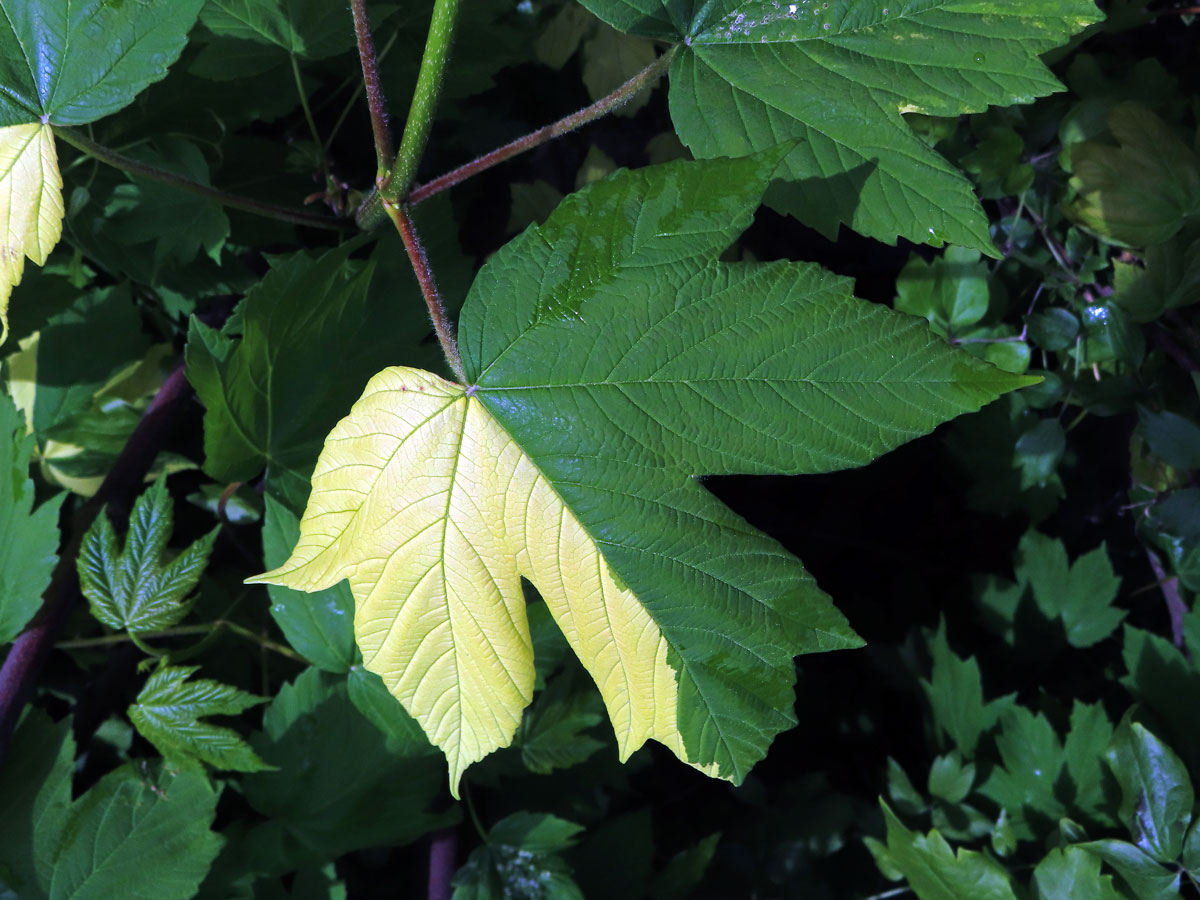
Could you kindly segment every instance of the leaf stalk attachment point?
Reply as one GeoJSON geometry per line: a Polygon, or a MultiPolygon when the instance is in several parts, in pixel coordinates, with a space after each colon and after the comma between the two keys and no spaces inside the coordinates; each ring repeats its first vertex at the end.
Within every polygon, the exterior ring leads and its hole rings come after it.
{"type": "Polygon", "coordinates": [[[128,174],[169,185],[188,192],[211,199],[225,206],[298,225],[336,231],[349,231],[352,227],[351,222],[309,213],[227,192],[123,155],[88,138],[73,128],[54,127],[55,136],[84,153],[99,161],[128,174]]]}
{"type": "Polygon", "coordinates": [[[419,283],[436,334],[450,368],[461,383],[466,384],[466,378],[453,326],[448,317],[423,245],[412,221],[406,204],[394,204],[381,196],[382,206],[393,222],[400,235],[419,283]]]}

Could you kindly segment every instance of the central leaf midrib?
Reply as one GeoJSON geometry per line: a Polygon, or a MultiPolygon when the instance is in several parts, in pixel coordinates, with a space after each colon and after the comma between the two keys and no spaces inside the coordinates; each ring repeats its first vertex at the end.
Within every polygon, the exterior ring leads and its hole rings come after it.
{"type": "MultiPolygon", "coordinates": [[[[604,551],[603,546],[618,547],[616,543],[597,539],[588,523],[562,495],[555,480],[550,477],[513,432],[496,416],[477,394],[475,399],[485,414],[492,418],[526,458],[565,510],[569,512],[586,534],[597,554],[611,570],[617,573],[637,602],[654,623],[661,637],[679,661],[679,669],[667,664],[678,676],[686,671],[701,698],[710,721],[717,732],[731,769],[737,774],[736,750],[725,737],[719,722],[719,709],[711,704],[701,687],[692,663],[666,631],[653,610],[642,599],[642,594],[631,586],[638,580],[627,577],[627,573],[614,563],[604,551]]],[[[715,576],[684,560],[673,560],[724,584],[766,608],[771,609],[761,599],[736,586],[715,576]]],[[[688,743],[678,725],[679,699],[676,695],[676,730],[686,751],[688,743]]],[[[700,765],[710,765],[718,762],[715,758],[706,762],[697,759],[688,761],[700,765]]]]}

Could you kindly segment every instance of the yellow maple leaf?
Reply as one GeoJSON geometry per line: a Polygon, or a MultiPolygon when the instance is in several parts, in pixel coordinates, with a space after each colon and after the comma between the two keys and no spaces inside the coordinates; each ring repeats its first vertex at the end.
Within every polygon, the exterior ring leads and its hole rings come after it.
{"type": "Polygon", "coordinates": [[[367,668],[377,674],[447,756],[453,793],[466,766],[511,742],[534,686],[533,653],[520,580],[523,575],[537,587],[569,643],[598,685],[613,724],[622,761],[652,737],[688,761],[676,720],[678,693],[675,673],[667,661],[668,643],[638,598],[615,577],[597,546],[531,460],[469,390],[422,370],[395,366],[376,375],[348,416],[330,433],[312,479],[312,492],[293,554],[279,569],[251,579],[311,592],[348,579],[356,601],[355,634],[367,668]]]}
{"type": "Polygon", "coordinates": [[[63,215],[62,184],[51,125],[40,122],[0,127],[0,227],[4,235],[4,245],[0,254],[0,344],[7,338],[8,327],[7,311],[12,288],[21,281],[26,256],[41,266],[61,236],[63,215]]]}

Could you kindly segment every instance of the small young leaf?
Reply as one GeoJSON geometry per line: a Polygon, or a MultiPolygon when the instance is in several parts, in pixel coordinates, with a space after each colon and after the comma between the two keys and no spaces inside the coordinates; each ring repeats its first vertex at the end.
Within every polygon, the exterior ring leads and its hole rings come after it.
{"type": "Polygon", "coordinates": [[[584,761],[605,744],[585,732],[603,721],[603,701],[590,684],[580,684],[571,670],[559,674],[537,698],[522,720],[515,742],[520,746],[523,762],[531,772],[546,774],[556,769],[568,768],[584,761]]]}
{"type": "Polygon", "coordinates": [[[109,773],[71,805],[67,819],[58,834],[37,836],[47,862],[39,875],[46,880],[48,900],[116,897],[161,900],[189,900],[195,892],[221,847],[222,839],[209,830],[215,814],[217,795],[203,774],[192,768],[173,774],[165,769],[150,778],[137,773],[131,764],[109,773]]]}
{"type": "Polygon", "coordinates": [[[200,667],[163,667],[152,674],[127,712],[135,727],[169,762],[193,757],[218,769],[252,772],[273,768],[262,761],[234,730],[198,721],[202,717],[216,715],[235,715],[266,699],[208,679],[186,680],[200,667]]]}
{"type": "Polygon", "coordinates": [[[881,801],[887,827],[887,845],[888,859],[907,880],[912,892],[921,900],[1016,900],[1010,876],[1004,868],[986,855],[962,847],[955,853],[936,829],[925,835],[911,831],[904,826],[887,805],[881,801]]]}
{"type": "Polygon", "coordinates": [[[946,635],[945,623],[943,621],[929,647],[934,661],[930,681],[920,681],[933,709],[933,719],[940,732],[944,733],[966,758],[971,758],[981,735],[992,727],[1003,712],[1012,705],[1016,695],[1009,695],[984,703],[979,665],[973,657],[962,659],[950,649],[946,635]]]}
{"type": "Polygon", "coordinates": [[[41,606],[41,595],[49,584],[52,571],[56,563],[59,538],[57,523],[62,496],[44,503],[34,512],[35,485],[28,476],[30,458],[34,444],[33,438],[25,435],[25,422],[7,394],[0,391],[0,647],[14,639],[41,606]]]}
{"type": "Polygon", "coordinates": [[[957,804],[965,799],[973,786],[975,778],[975,767],[973,763],[964,764],[957,750],[936,758],[931,768],[928,781],[929,794],[951,804],[957,804]]]}
{"type": "Polygon", "coordinates": [[[164,566],[161,559],[172,530],[171,499],[166,490],[165,479],[161,478],[140,496],[134,506],[124,547],[120,550],[116,535],[106,515],[100,513],[84,537],[77,564],[81,587],[95,617],[112,628],[140,632],[170,627],[187,613],[186,599],[197,583],[207,563],[218,529],[199,539],[164,566]]]}
{"type": "Polygon", "coordinates": [[[1141,725],[1126,718],[1118,728],[1109,746],[1106,757],[1122,789],[1121,819],[1129,825],[1137,845],[1158,861],[1170,864],[1179,857],[1192,815],[1194,791],[1185,767],[1173,751],[1141,725]]]}

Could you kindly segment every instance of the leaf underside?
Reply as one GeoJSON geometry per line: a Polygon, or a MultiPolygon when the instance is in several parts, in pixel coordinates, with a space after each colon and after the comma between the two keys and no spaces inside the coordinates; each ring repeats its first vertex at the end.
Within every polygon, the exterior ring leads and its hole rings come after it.
{"type": "Polygon", "coordinates": [[[532,650],[520,580],[537,586],[572,648],[600,687],[623,759],[652,737],[706,772],[739,781],[780,731],[793,725],[794,655],[861,643],[794,556],[723,506],[695,480],[701,474],[820,472],[857,465],[1026,381],[1001,373],[939,343],[918,320],[854,299],[846,281],[804,264],[723,264],[715,258],[746,227],[785,148],[751,158],[674,164],[615,175],[567,199],[545,223],[510,242],[479,274],[463,309],[459,333],[469,388],[411,368],[382,371],[325,443],[293,557],[260,580],[310,591],[348,579],[356,601],[355,633],[365,660],[448,756],[453,786],[469,763],[511,741],[535,683],[532,650]]]}

